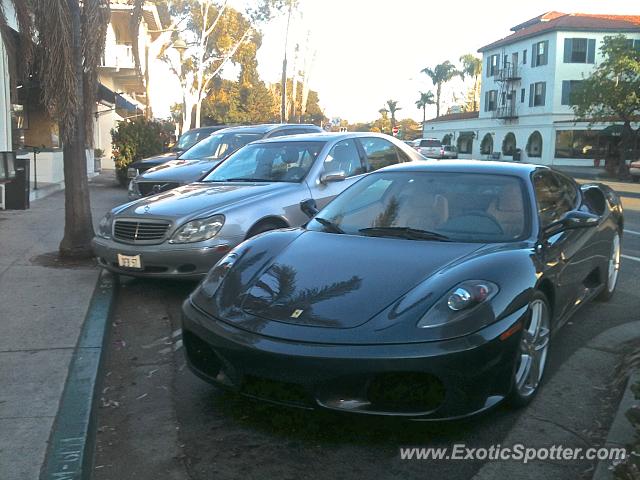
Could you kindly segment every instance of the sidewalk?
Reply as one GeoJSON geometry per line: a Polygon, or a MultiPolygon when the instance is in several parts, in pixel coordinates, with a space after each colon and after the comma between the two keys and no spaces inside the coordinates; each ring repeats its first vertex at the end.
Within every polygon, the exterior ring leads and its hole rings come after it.
{"type": "MultiPolygon", "coordinates": [[[[0,480],[35,480],[39,478],[49,439],[67,377],[68,370],[100,271],[91,262],[65,266],[58,263],[55,254],[64,229],[64,192],[57,192],[31,203],[31,209],[24,211],[0,211],[0,350],[0,480]]],[[[126,201],[126,191],[116,188],[112,174],[96,177],[90,181],[93,218],[96,225],[109,208],[126,201]]]]}

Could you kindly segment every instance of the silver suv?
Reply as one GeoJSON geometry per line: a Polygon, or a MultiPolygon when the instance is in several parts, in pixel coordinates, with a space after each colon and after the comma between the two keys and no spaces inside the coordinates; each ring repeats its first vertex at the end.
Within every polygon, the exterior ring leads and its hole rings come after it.
{"type": "Polygon", "coordinates": [[[407,145],[389,136],[375,133],[336,133],[332,134],[310,134],[256,141],[239,149],[200,181],[116,207],[101,220],[93,246],[100,265],[112,272],[135,276],[193,278],[201,277],[223,256],[245,239],[265,231],[303,224],[309,220],[300,207],[301,202],[311,199],[321,208],[366,173],[393,164],[424,159],[407,145]]]}
{"type": "Polygon", "coordinates": [[[422,155],[429,158],[441,158],[441,153],[442,143],[440,140],[431,138],[432,139],[421,139],[417,145],[416,150],[422,155]]]}

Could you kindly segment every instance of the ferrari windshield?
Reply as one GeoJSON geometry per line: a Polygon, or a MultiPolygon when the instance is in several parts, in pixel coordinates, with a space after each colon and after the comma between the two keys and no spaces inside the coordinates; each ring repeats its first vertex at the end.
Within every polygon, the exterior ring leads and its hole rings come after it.
{"type": "Polygon", "coordinates": [[[345,191],[319,213],[307,226],[311,230],[357,235],[402,238],[418,240],[473,242],[507,242],[524,238],[529,233],[529,215],[523,182],[516,177],[490,174],[436,172],[381,172],[367,176],[345,191]]]}
{"type": "Polygon", "coordinates": [[[230,154],[236,150],[249,143],[262,137],[262,134],[254,133],[221,133],[212,135],[201,141],[192,147],[180,156],[180,160],[197,160],[220,159],[230,154]]]}
{"type": "Polygon", "coordinates": [[[305,177],[324,146],[324,142],[284,141],[276,142],[260,143],[249,145],[235,153],[203,179],[204,182],[230,182],[253,181],[278,182],[299,182],[305,177]]]}

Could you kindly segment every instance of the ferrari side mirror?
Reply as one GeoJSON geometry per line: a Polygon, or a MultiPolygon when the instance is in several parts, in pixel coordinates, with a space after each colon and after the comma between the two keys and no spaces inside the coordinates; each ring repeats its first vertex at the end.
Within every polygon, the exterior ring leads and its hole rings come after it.
{"type": "Polygon", "coordinates": [[[316,204],[315,199],[311,198],[300,202],[300,208],[304,214],[308,216],[309,218],[313,218],[319,211],[316,204]]]}
{"type": "Polygon", "coordinates": [[[547,238],[563,231],[577,229],[594,227],[598,225],[600,220],[599,216],[591,213],[577,210],[573,210],[566,213],[560,220],[553,222],[544,228],[544,234],[547,238]]]}

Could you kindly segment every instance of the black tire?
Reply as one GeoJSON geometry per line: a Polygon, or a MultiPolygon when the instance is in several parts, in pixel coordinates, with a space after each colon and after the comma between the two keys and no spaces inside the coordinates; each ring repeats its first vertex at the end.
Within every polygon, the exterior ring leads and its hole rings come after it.
{"type": "MultiPolygon", "coordinates": [[[[618,262],[617,273],[614,280],[613,286],[611,286],[611,278],[609,274],[608,270],[603,273],[605,280],[603,283],[603,287],[602,291],[598,294],[595,300],[599,302],[606,302],[610,300],[613,296],[618,282],[620,263],[620,258],[618,257],[618,262]]],[[[621,251],[621,244],[622,240],[620,232],[616,232],[616,236],[612,240],[612,248],[611,257],[613,257],[615,245],[615,238],[619,239],[618,240],[618,248],[619,250],[618,255],[621,251]]],[[[611,263],[612,258],[609,258],[608,266],[610,261],[611,263]]]]}
{"type": "Polygon", "coordinates": [[[266,221],[257,224],[252,227],[249,231],[246,237],[247,239],[268,231],[275,230],[281,228],[285,228],[281,225],[279,225],[274,222],[270,221],[266,221]]]}
{"type": "Polygon", "coordinates": [[[549,341],[552,322],[552,313],[547,296],[538,290],[533,295],[529,303],[529,310],[527,320],[520,337],[520,341],[514,362],[511,391],[507,397],[507,401],[512,408],[521,408],[529,404],[537,394],[540,388],[548,358],[549,341]],[[525,335],[530,327],[533,320],[534,313],[533,308],[534,304],[541,305],[543,314],[547,320],[542,324],[547,330],[544,336],[546,340],[543,354],[542,365],[539,372],[536,384],[531,386],[527,385],[528,376],[521,388],[518,387],[518,383],[521,365],[523,360],[523,344],[525,335]]]}

